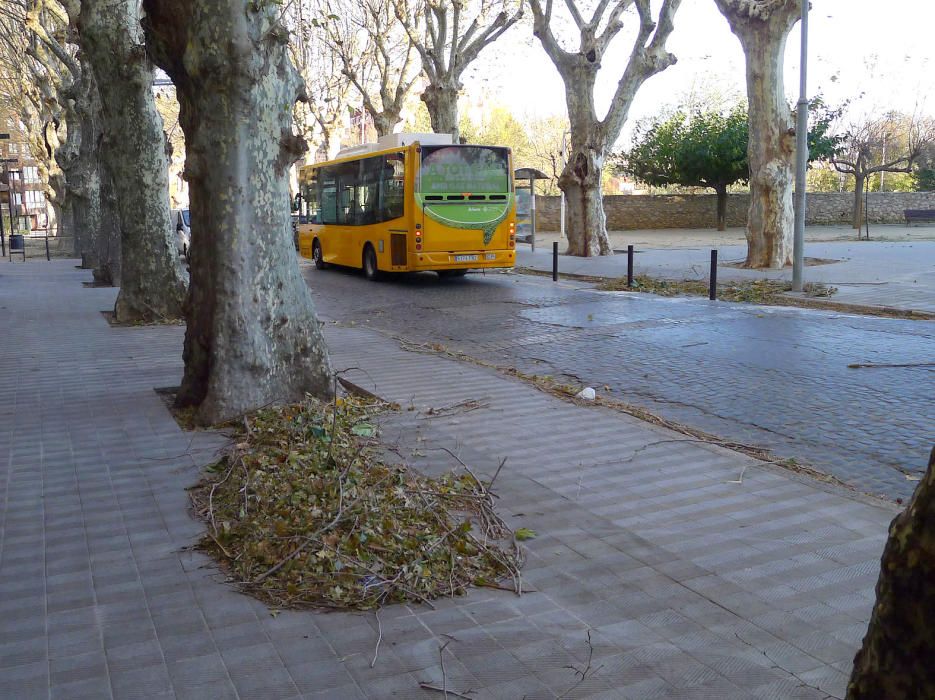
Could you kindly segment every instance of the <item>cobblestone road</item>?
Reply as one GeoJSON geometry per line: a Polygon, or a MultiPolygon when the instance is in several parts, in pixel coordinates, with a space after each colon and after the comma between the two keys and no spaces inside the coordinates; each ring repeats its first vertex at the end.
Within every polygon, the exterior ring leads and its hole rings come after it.
{"type": "Polygon", "coordinates": [[[437,342],[471,356],[539,374],[568,377],[584,385],[610,388],[611,395],[730,439],[767,447],[780,456],[800,459],[867,492],[902,498],[911,494],[935,437],[935,367],[849,368],[850,364],[906,364],[935,362],[935,323],[852,316],[836,313],[595,292],[585,286],[511,274],[471,275],[464,279],[441,282],[431,273],[372,284],[350,271],[304,269],[325,319],[370,326],[414,342],[437,342]]]}

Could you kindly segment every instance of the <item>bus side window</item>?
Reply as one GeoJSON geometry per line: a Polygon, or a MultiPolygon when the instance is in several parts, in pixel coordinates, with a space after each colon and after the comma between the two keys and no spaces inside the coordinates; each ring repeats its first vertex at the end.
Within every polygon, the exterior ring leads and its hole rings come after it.
{"type": "Polygon", "coordinates": [[[357,224],[362,225],[374,224],[380,221],[378,196],[383,158],[378,157],[362,159],[357,190],[357,224]]]}
{"type": "Polygon", "coordinates": [[[380,204],[381,220],[386,221],[401,217],[404,215],[405,154],[400,152],[382,157],[381,200],[380,204]]]}
{"type": "Polygon", "coordinates": [[[338,224],[338,186],[336,174],[332,168],[322,168],[320,174],[320,196],[319,200],[320,212],[320,223],[327,224],[338,224]]]}
{"type": "Polygon", "coordinates": [[[302,192],[303,200],[302,223],[321,223],[319,203],[318,170],[311,173],[308,181],[304,184],[302,192]]]}
{"type": "Polygon", "coordinates": [[[336,219],[333,223],[345,225],[356,225],[356,194],[359,166],[359,162],[353,161],[330,166],[329,170],[334,174],[336,182],[336,219]]]}

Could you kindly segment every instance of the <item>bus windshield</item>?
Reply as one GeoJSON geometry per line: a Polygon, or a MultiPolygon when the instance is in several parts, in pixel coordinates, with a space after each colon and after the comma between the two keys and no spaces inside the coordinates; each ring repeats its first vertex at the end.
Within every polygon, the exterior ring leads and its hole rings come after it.
{"type": "Polygon", "coordinates": [[[448,146],[422,146],[421,151],[421,163],[416,191],[422,194],[473,193],[483,194],[494,193],[508,193],[510,189],[508,150],[502,147],[462,146],[452,145],[448,146]]]}

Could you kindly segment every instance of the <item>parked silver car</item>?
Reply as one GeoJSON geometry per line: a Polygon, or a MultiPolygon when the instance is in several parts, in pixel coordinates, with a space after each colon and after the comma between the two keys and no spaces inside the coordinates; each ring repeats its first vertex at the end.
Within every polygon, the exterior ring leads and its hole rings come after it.
{"type": "Polygon", "coordinates": [[[175,231],[177,247],[179,255],[188,257],[189,247],[191,242],[190,209],[175,209],[171,211],[171,221],[175,231]]]}

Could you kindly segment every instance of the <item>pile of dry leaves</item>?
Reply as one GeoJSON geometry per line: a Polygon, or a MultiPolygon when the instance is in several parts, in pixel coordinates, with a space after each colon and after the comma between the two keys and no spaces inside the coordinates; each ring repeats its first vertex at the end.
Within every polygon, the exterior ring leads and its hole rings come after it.
{"type": "Polygon", "coordinates": [[[328,405],[310,398],[303,404],[261,410],[244,420],[228,453],[191,492],[195,509],[207,524],[201,547],[214,555],[234,583],[276,606],[371,609],[388,602],[427,601],[437,597],[462,594],[470,585],[497,585],[498,580],[509,582],[504,587],[520,592],[521,555],[515,537],[495,512],[489,487],[469,469],[431,480],[390,459],[378,441],[377,415],[390,409],[386,404],[347,396],[328,405]]]}

